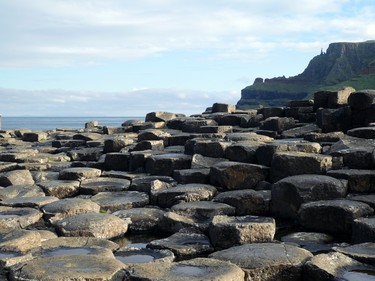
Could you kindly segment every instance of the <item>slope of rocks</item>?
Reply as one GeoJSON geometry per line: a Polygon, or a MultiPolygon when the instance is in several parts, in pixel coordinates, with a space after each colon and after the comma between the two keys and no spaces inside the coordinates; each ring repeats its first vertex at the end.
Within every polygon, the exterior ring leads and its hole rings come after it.
{"type": "Polygon", "coordinates": [[[287,108],[264,108],[248,111],[237,111],[233,105],[215,104],[204,113],[190,116],[165,112],[151,112],[142,120],[127,120],[120,128],[102,127],[95,122],[86,123],[84,130],[60,129],[42,132],[26,130],[3,130],[0,135],[0,280],[253,280],[373,280],[375,272],[375,153],[374,128],[375,91],[350,92],[346,89],[335,92],[316,93],[314,100],[290,101],[287,108]]]}

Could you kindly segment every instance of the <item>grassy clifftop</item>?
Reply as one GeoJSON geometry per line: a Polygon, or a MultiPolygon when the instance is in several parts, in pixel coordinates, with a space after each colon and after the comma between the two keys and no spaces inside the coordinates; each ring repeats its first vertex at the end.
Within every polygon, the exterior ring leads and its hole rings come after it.
{"type": "Polygon", "coordinates": [[[253,85],[244,88],[241,92],[241,98],[236,105],[243,109],[259,106],[270,106],[285,105],[288,100],[297,99],[311,98],[316,91],[323,90],[336,90],[345,86],[350,86],[358,90],[362,89],[375,88],[375,41],[367,41],[358,43],[349,43],[345,42],[339,43],[331,43],[326,53],[322,53],[311,60],[304,72],[296,76],[287,78],[283,77],[268,79],[257,78],[253,85]]]}

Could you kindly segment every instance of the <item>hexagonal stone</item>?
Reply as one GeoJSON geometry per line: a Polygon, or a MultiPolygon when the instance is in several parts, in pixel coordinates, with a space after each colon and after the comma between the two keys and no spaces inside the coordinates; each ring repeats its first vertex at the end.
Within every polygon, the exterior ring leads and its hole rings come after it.
{"type": "Polygon", "coordinates": [[[312,257],[312,254],[306,250],[288,244],[266,243],[254,243],[234,247],[213,253],[209,257],[230,262],[237,265],[243,269],[247,276],[245,280],[264,281],[285,280],[298,281],[302,280],[303,266],[306,261],[312,257]]]}
{"type": "Polygon", "coordinates": [[[17,185],[32,185],[35,183],[29,170],[15,170],[10,172],[2,173],[0,175],[0,186],[4,186],[17,185]]]}
{"type": "Polygon", "coordinates": [[[368,264],[375,265],[375,243],[369,242],[365,243],[363,243],[349,246],[345,247],[334,247],[334,250],[341,253],[346,255],[360,262],[362,262],[368,264]]]}
{"type": "Polygon", "coordinates": [[[45,132],[39,132],[33,131],[35,132],[25,132],[22,137],[23,142],[24,141],[33,142],[41,142],[39,141],[47,140],[48,134],[45,132]]]}
{"type": "Polygon", "coordinates": [[[11,185],[6,188],[2,189],[0,189],[0,200],[5,200],[14,198],[27,197],[38,197],[45,196],[45,194],[41,188],[36,185],[11,185]]]}
{"type": "Polygon", "coordinates": [[[196,281],[207,280],[218,281],[223,280],[240,281],[244,281],[244,272],[237,266],[226,262],[210,259],[202,258],[192,259],[192,260],[175,263],[159,263],[158,266],[150,266],[150,264],[136,264],[130,265],[125,268],[129,275],[130,280],[137,280],[152,281],[161,280],[196,281]]]}
{"type": "Polygon", "coordinates": [[[187,184],[185,185],[178,185],[174,187],[161,191],[156,194],[156,201],[157,205],[163,208],[168,208],[176,204],[183,202],[190,202],[197,201],[210,200],[216,195],[217,191],[215,187],[210,185],[200,184],[187,184]]]}
{"type": "Polygon", "coordinates": [[[173,252],[177,259],[181,260],[185,259],[189,259],[206,255],[213,252],[214,250],[207,236],[201,233],[197,232],[193,232],[189,230],[182,230],[176,233],[169,237],[162,239],[154,240],[147,244],[147,248],[156,249],[167,249],[173,252]]]}
{"type": "Polygon", "coordinates": [[[271,242],[274,237],[276,229],[275,219],[267,217],[247,216],[228,217],[230,216],[215,216],[209,226],[209,237],[215,249],[224,249],[239,245],[250,243],[271,242]]]}
{"type": "Polygon", "coordinates": [[[100,192],[113,191],[124,191],[128,189],[130,185],[130,180],[120,178],[106,177],[97,177],[99,178],[87,179],[86,179],[81,182],[80,189],[80,193],[83,194],[87,194],[94,195],[100,192]]]}
{"type": "Polygon", "coordinates": [[[20,228],[18,227],[24,228],[37,222],[42,218],[42,213],[35,209],[31,208],[22,208],[4,207],[0,207],[0,229],[9,229],[20,228]]]}
{"type": "Polygon", "coordinates": [[[346,200],[328,200],[324,201],[317,201],[303,204],[300,209],[298,215],[300,224],[304,227],[311,230],[321,232],[336,233],[341,234],[350,235],[352,230],[352,224],[355,219],[373,214],[374,210],[366,204],[361,202],[346,200]]]}
{"type": "Polygon", "coordinates": [[[345,197],[347,193],[347,182],[338,180],[338,179],[332,177],[321,175],[298,175],[285,178],[273,184],[271,195],[272,196],[271,203],[271,213],[275,216],[285,218],[293,219],[297,218],[299,209],[301,204],[314,201],[336,199],[345,197]]]}
{"type": "Polygon", "coordinates": [[[310,232],[295,232],[281,237],[281,241],[283,242],[296,244],[305,249],[315,254],[320,253],[324,251],[326,252],[331,250],[334,239],[333,236],[324,233],[310,232]]]}
{"type": "Polygon", "coordinates": [[[270,192],[262,191],[257,191],[249,189],[239,190],[229,191],[223,192],[214,197],[213,201],[227,204],[235,207],[237,216],[248,215],[264,215],[269,213],[270,192]]]}
{"type": "Polygon", "coordinates": [[[94,168],[86,168],[76,167],[74,168],[68,168],[61,171],[60,171],[59,175],[59,179],[62,180],[81,180],[89,178],[95,178],[100,176],[101,174],[101,170],[94,168]]]}
{"type": "Polygon", "coordinates": [[[152,155],[148,158],[147,157],[145,171],[153,175],[157,175],[172,176],[174,170],[181,169],[187,169],[191,167],[191,156],[183,154],[175,153],[168,153],[164,154],[152,155]]]}
{"type": "Polygon", "coordinates": [[[352,242],[355,243],[371,242],[375,242],[375,217],[371,217],[367,218],[363,217],[364,218],[359,218],[355,220],[352,226],[352,242]]]}
{"type": "Polygon", "coordinates": [[[64,256],[54,256],[34,259],[27,263],[19,269],[17,268],[11,270],[11,280],[45,280],[46,276],[48,276],[48,280],[54,281],[63,280],[87,280],[112,281],[123,280],[124,274],[122,270],[123,264],[113,257],[109,257],[98,255],[68,255],[64,256]]]}
{"type": "Polygon", "coordinates": [[[44,190],[47,195],[54,196],[60,199],[77,195],[79,192],[80,181],[64,180],[53,180],[51,181],[47,181],[39,183],[39,186],[44,190]]]}
{"type": "Polygon", "coordinates": [[[211,220],[214,216],[219,215],[235,215],[235,208],[226,204],[222,203],[207,201],[198,201],[194,202],[182,203],[172,206],[171,210],[178,214],[187,216],[196,219],[201,222],[211,220]]]}
{"type": "Polygon", "coordinates": [[[332,252],[327,254],[321,254],[314,256],[311,260],[306,263],[304,268],[305,272],[304,276],[304,280],[308,281],[319,280],[325,281],[334,280],[359,280],[363,281],[372,280],[374,278],[370,276],[375,274],[375,268],[361,263],[343,254],[335,252],[332,252]]]}
{"type": "Polygon", "coordinates": [[[275,182],[286,177],[295,175],[308,174],[324,174],[328,170],[332,168],[333,163],[332,156],[312,153],[296,152],[278,152],[274,154],[271,164],[271,168],[270,172],[271,176],[271,182],[275,182]]]}
{"type": "Polygon", "coordinates": [[[269,172],[269,168],[265,166],[260,165],[237,162],[228,161],[219,163],[211,167],[210,174],[210,180],[212,185],[219,186],[224,190],[228,190],[249,189],[254,188],[258,183],[267,179],[269,172]]]}
{"type": "Polygon", "coordinates": [[[163,217],[165,213],[164,211],[156,208],[133,208],[126,210],[120,210],[113,213],[116,216],[127,221],[131,221],[128,226],[128,230],[131,232],[149,232],[158,230],[159,224],[163,217]]]}
{"type": "Polygon", "coordinates": [[[76,247],[74,248],[81,247],[95,247],[106,248],[112,251],[118,250],[119,246],[119,245],[114,242],[111,241],[106,239],[90,237],[59,237],[57,238],[51,239],[44,241],[43,240],[41,245],[42,249],[48,249],[64,247],[76,247]]]}
{"type": "Polygon", "coordinates": [[[24,207],[39,208],[50,203],[54,202],[59,200],[59,199],[53,196],[43,196],[39,197],[25,197],[9,199],[1,201],[0,202],[0,206],[19,207],[24,207]]]}
{"type": "Polygon", "coordinates": [[[134,191],[125,191],[121,192],[101,192],[92,197],[91,196],[91,200],[101,206],[101,210],[113,212],[115,211],[133,208],[138,207],[143,207],[149,203],[149,197],[146,193],[134,191]]]}
{"type": "Polygon", "coordinates": [[[348,185],[350,192],[375,192],[375,171],[373,170],[346,169],[341,170],[332,170],[327,172],[327,175],[340,179],[344,179],[348,181],[348,185]]]}
{"type": "Polygon", "coordinates": [[[74,198],[65,198],[67,199],[62,199],[43,206],[42,211],[43,209],[45,219],[46,219],[52,223],[78,214],[87,213],[99,213],[101,207],[96,203],[88,199],[74,198]]]}
{"type": "MultiPolygon", "coordinates": [[[[13,229],[15,230],[0,233],[0,250],[8,252],[26,252],[30,250],[41,246],[41,237],[39,233],[35,231],[24,230],[18,229],[13,229]]],[[[4,229],[1,230],[4,231],[4,229]]]]}
{"type": "Polygon", "coordinates": [[[173,262],[176,259],[172,251],[166,250],[161,250],[145,248],[132,248],[123,247],[114,254],[117,259],[125,264],[152,263],[156,262],[169,263],[173,262]]]}
{"type": "Polygon", "coordinates": [[[57,230],[62,236],[75,237],[92,237],[108,239],[118,237],[126,233],[128,228],[128,223],[121,219],[117,217],[110,214],[92,214],[81,214],[70,217],[60,221],[56,222],[56,226],[57,230]]]}

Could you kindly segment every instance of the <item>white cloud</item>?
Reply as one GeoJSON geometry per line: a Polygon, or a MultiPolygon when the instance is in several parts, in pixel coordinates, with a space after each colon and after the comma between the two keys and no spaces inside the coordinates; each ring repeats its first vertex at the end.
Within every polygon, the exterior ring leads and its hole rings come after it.
{"type": "Polygon", "coordinates": [[[126,92],[96,92],[52,90],[44,91],[32,91],[13,89],[0,88],[0,113],[4,116],[104,116],[145,116],[148,112],[155,111],[168,111],[178,113],[183,113],[188,115],[200,113],[216,102],[236,103],[238,99],[238,93],[235,91],[195,91],[179,89],[145,89],[133,90],[126,92]]]}
{"type": "MultiPolygon", "coordinates": [[[[341,14],[344,6],[349,0],[314,0],[287,1],[271,0],[267,1],[251,0],[209,0],[205,1],[149,0],[126,1],[116,0],[84,0],[80,1],[68,0],[1,0],[0,5],[0,25],[4,27],[0,31],[2,42],[0,46],[0,67],[47,66],[60,66],[99,63],[104,60],[118,60],[139,58],[171,50],[211,48],[219,50],[222,55],[217,58],[246,60],[247,54],[257,49],[258,54],[277,48],[287,39],[291,48],[304,48],[318,41],[327,44],[333,38],[346,38],[346,41],[369,39],[364,36],[374,36],[374,28],[362,23],[365,18],[367,23],[374,20],[373,7],[367,5],[354,11],[350,16],[341,14]]],[[[360,7],[363,1],[353,2],[360,7]]]]}

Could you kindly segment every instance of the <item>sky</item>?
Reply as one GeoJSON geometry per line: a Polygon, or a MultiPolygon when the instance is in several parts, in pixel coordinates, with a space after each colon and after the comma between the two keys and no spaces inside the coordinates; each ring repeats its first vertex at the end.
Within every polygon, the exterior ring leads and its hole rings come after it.
{"type": "Polygon", "coordinates": [[[302,72],[312,58],[328,48],[330,42],[357,42],[375,39],[375,1],[369,0],[157,0],[0,0],[0,115],[5,116],[142,116],[153,111],[166,111],[190,115],[202,112],[216,102],[235,104],[240,98],[242,89],[252,84],[256,77],[270,78],[281,76],[293,76],[302,72]]]}

